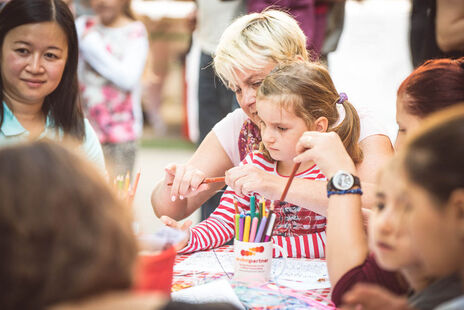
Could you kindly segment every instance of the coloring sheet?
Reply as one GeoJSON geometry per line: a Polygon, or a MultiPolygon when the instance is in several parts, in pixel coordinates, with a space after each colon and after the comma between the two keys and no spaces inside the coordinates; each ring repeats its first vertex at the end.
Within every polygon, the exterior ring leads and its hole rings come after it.
{"type": "MultiPolygon", "coordinates": [[[[285,261],[283,258],[275,258],[272,264],[272,280],[282,285],[299,290],[326,288],[330,287],[326,262],[319,260],[313,260],[289,258],[285,261]],[[284,269],[281,275],[275,279],[282,268],[284,269]]],[[[181,272],[198,272],[223,273],[225,269],[226,273],[233,273],[234,267],[234,253],[206,251],[208,252],[198,252],[191,255],[183,261],[175,265],[174,270],[181,272]],[[222,263],[224,270],[220,267],[222,263]]]]}

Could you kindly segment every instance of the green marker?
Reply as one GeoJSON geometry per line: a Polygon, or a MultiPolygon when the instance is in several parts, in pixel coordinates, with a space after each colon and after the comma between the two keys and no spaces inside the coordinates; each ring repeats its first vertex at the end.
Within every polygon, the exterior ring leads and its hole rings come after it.
{"type": "Polygon", "coordinates": [[[250,197],[250,205],[251,215],[251,219],[253,219],[254,218],[256,213],[255,210],[256,212],[255,205],[255,197],[254,195],[250,197]]]}

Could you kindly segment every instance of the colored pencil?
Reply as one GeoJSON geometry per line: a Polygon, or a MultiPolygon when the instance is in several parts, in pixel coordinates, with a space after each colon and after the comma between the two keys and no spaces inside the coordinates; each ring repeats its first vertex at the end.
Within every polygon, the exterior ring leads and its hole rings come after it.
{"type": "Polygon", "coordinates": [[[276,215],[277,214],[273,213],[270,216],[270,218],[267,230],[265,235],[264,242],[268,242],[271,239],[273,231],[275,225],[276,215]]]}
{"type": "Polygon", "coordinates": [[[254,217],[252,221],[252,224],[250,232],[249,242],[254,242],[256,236],[256,232],[257,232],[259,218],[258,217],[254,217]]]}
{"type": "Polygon", "coordinates": [[[261,240],[263,236],[264,230],[266,225],[267,219],[266,217],[263,217],[260,224],[258,229],[258,233],[256,235],[254,242],[261,242],[261,240]]]}
{"type": "Polygon", "coordinates": [[[255,196],[254,195],[250,197],[250,205],[251,217],[253,218],[255,216],[256,212],[255,196]]]}
{"type": "Polygon", "coordinates": [[[240,214],[235,214],[235,233],[236,237],[235,235],[236,240],[239,240],[240,228],[240,214]]]}
{"type": "Polygon", "coordinates": [[[288,179],[287,183],[281,196],[280,201],[284,201],[288,192],[290,186],[298,169],[299,168],[301,163],[295,163],[293,167],[293,169],[288,179]]]}
{"type": "Polygon", "coordinates": [[[251,220],[251,216],[246,216],[245,219],[245,223],[243,235],[243,240],[244,242],[248,242],[249,241],[250,231],[251,220]]]}
{"type": "Polygon", "coordinates": [[[239,220],[239,239],[237,240],[242,241],[243,241],[244,222],[244,217],[241,213],[239,220]]]}
{"type": "MultiPolygon", "coordinates": [[[[225,182],[225,176],[221,177],[218,177],[206,178],[200,183],[203,184],[207,184],[221,182],[225,182]]],[[[169,183],[166,185],[171,186],[173,185],[173,183],[169,183]]]]}

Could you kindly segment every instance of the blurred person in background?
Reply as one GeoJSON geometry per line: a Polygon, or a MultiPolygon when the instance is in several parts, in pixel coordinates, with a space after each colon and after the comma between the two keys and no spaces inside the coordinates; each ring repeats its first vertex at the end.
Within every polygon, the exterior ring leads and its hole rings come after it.
{"type": "Polygon", "coordinates": [[[144,24],[136,20],[130,8],[131,0],[91,0],[90,4],[96,15],[92,16],[83,15],[77,19],[76,24],[79,37],[79,47],[81,58],[79,66],[79,79],[82,98],[86,114],[96,131],[102,146],[110,176],[132,174],[138,146],[137,141],[142,132],[141,89],[141,78],[144,70],[148,52],[148,37],[144,24]]]}
{"type": "MultiPolygon", "coordinates": [[[[245,9],[245,3],[241,0],[224,1],[220,0],[197,0],[196,39],[201,49],[198,85],[198,113],[199,135],[198,145],[200,144],[213,127],[218,122],[231,112],[238,107],[234,92],[224,85],[221,79],[216,75],[213,65],[213,56],[222,34],[232,20],[244,13],[245,9]]],[[[201,210],[201,220],[206,219],[218,206],[221,194],[217,193],[202,205],[201,210]]]]}
{"type": "Polygon", "coordinates": [[[419,66],[429,59],[449,57],[452,58],[458,58],[464,56],[464,1],[460,0],[413,0],[412,4],[410,24],[410,47],[413,66],[414,68],[419,66]]]}

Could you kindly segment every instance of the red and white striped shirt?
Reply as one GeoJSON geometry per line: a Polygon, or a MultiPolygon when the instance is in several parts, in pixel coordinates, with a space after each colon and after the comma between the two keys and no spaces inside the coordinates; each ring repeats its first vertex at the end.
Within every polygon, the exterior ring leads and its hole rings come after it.
{"type": "MultiPolygon", "coordinates": [[[[280,245],[289,257],[325,258],[326,226],[326,218],[312,211],[284,202],[275,201],[275,206],[276,222],[272,239],[274,243],[280,245]]],[[[244,213],[250,210],[250,197],[237,196],[231,188],[227,187],[221,198],[219,205],[209,218],[191,228],[189,243],[178,253],[187,253],[219,247],[234,237],[235,231],[235,224],[234,220],[235,210],[233,202],[234,198],[238,203],[239,210],[244,213]]],[[[248,154],[241,164],[251,164],[272,174],[277,174],[277,162],[268,160],[260,153],[254,152],[248,154]]],[[[315,180],[327,180],[315,165],[305,171],[300,173],[294,177],[315,180]]],[[[255,196],[257,201],[262,198],[257,192],[255,196]]],[[[265,200],[267,209],[270,205],[270,200],[265,200]]],[[[274,256],[280,255],[279,251],[274,251],[274,256]]]]}

